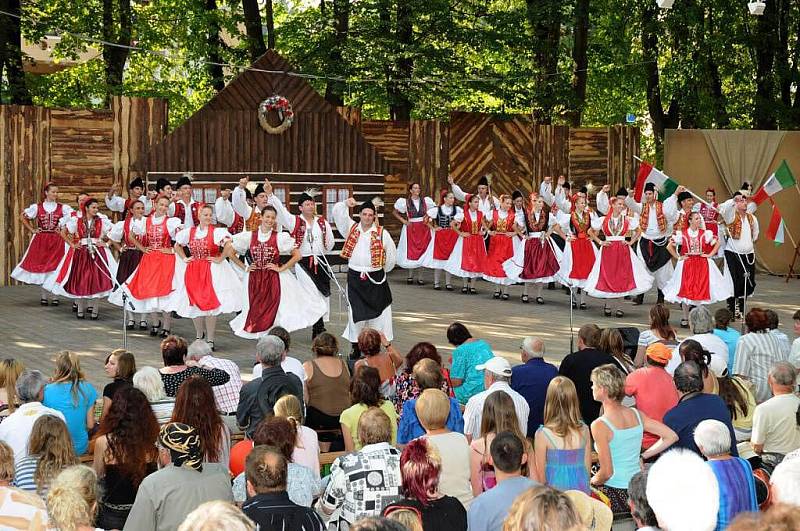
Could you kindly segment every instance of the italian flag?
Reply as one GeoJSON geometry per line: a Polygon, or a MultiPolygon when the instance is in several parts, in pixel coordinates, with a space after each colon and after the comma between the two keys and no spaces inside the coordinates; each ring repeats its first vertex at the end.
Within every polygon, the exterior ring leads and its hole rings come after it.
{"type": "Polygon", "coordinates": [[[757,204],[761,204],[766,200],[784,189],[795,185],[795,179],[785,160],[783,160],[780,165],[775,171],[767,180],[752,198],[757,204]]]}
{"type": "Polygon", "coordinates": [[[773,210],[767,233],[768,238],[774,241],[776,246],[780,245],[784,243],[785,223],[777,207],[774,203],[772,203],[773,210]]]}
{"type": "Polygon", "coordinates": [[[659,199],[662,201],[673,194],[678,186],[678,183],[672,180],[666,175],[646,162],[641,162],[636,181],[636,185],[634,194],[634,198],[637,203],[642,201],[644,190],[646,184],[652,182],[658,191],[659,199]]]}

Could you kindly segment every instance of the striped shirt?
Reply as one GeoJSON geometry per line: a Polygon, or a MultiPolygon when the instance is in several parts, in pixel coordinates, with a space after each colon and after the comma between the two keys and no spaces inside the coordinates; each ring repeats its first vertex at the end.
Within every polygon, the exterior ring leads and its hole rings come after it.
{"type": "Polygon", "coordinates": [[[524,397],[517,392],[513,390],[507,382],[496,381],[486,390],[471,397],[466,405],[464,413],[464,434],[473,439],[477,439],[481,436],[480,429],[484,404],[489,395],[495,392],[502,391],[509,395],[513,401],[521,433],[523,434],[527,433],[527,426],[530,407],[524,397]]]}
{"type": "Polygon", "coordinates": [[[325,531],[325,524],[319,514],[313,509],[300,506],[290,501],[288,495],[285,491],[281,492],[258,494],[245,502],[242,507],[243,512],[258,525],[259,529],[263,531],[325,531]]]}
{"type": "Polygon", "coordinates": [[[766,331],[764,332],[751,332],[741,336],[737,345],[734,363],[734,374],[746,377],[754,384],[757,404],[768,400],[772,395],[768,382],[768,374],[771,368],[778,362],[787,361],[788,355],[783,348],[779,339],[775,336],[766,331]]]}
{"type": "MultiPolygon", "coordinates": [[[[27,456],[16,462],[15,473],[13,485],[19,489],[31,492],[36,493],[37,488],[34,476],[38,466],[39,456],[27,456]]],[[[45,499],[47,494],[47,485],[44,490],[40,495],[45,499]]]]}

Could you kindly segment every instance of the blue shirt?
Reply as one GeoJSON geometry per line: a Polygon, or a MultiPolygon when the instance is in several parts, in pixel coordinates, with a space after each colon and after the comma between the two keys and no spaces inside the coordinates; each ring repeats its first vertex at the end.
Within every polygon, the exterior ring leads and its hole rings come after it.
{"type": "Polygon", "coordinates": [[[536,357],[523,364],[513,367],[512,371],[511,388],[525,398],[530,408],[526,436],[533,437],[538,427],[544,423],[543,418],[547,388],[551,380],[558,375],[558,368],[541,358],[536,357]]]}
{"type": "Polygon", "coordinates": [[[715,474],[719,487],[719,506],[716,531],[724,531],[739,513],[746,512],[758,512],[759,508],[757,502],[753,471],[748,461],[735,457],[727,460],[711,460],[707,462],[715,474]]]}
{"type": "Polygon", "coordinates": [[[473,500],[468,511],[468,531],[502,531],[503,523],[508,514],[510,507],[518,496],[531,488],[539,486],[537,482],[522,476],[518,476],[501,481],[493,488],[481,494],[473,500]]]}
{"type": "Polygon", "coordinates": [[[88,446],[87,420],[89,410],[93,410],[98,395],[94,387],[85,381],[80,381],[76,391],[77,399],[73,400],[72,384],[64,382],[60,383],[52,383],[45,386],[42,404],[46,406],[59,411],[63,414],[77,455],[86,453],[88,446]]]}
{"type": "Polygon", "coordinates": [[[723,330],[715,328],[712,333],[722,339],[725,343],[729,352],[727,365],[729,373],[732,374],[734,363],[736,347],[741,334],[736,330],[729,327],[723,330]]]}
{"type": "MultiPolygon", "coordinates": [[[[398,444],[405,444],[425,434],[425,430],[420,423],[415,410],[415,406],[417,399],[408,399],[404,402],[399,422],[397,437],[398,444]]],[[[450,412],[446,424],[446,428],[454,432],[463,433],[464,429],[464,422],[458,401],[453,398],[449,398],[450,402],[450,412]]]]}
{"type": "Polygon", "coordinates": [[[484,363],[494,355],[488,343],[481,339],[464,342],[453,351],[452,358],[452,365],[450,373],[451,379],[455,378],[463,381],[462,385],[454,388],[454,392],[460,404],[465,404],[473,396],[484,390],[483,372],[475,370],[476,366],[484,363]]]}
{"type": "Polygon", "coordinates": [[[679,439],[671,448],[685,448],[693,451],[703,457],[696,445],[694,439],[694,430],[700,422],[707,419],[712,419],[720,421],[728,427],[731,439],[731,445],[730,452],[732,456],[738,457],[737,445],[729,411],[725,403],[719,396],[705,393],[699,393],[688,398],[684,398],[674,407],[665,413],[663,423],[675,432],[679,439]]]}

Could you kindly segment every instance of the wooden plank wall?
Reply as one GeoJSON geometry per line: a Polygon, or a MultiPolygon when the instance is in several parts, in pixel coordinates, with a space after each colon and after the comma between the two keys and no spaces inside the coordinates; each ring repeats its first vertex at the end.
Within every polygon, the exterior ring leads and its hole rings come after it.
{"type": "Polygon", "coordinates": [[[409,169],[411,182],[419,182],[423,193],[438,203],[441,190],[449,187],[447,180],[449,168],[449,129],[446,123],[436,120],[411,120],[409,135],[409,169]]]}
{"type": "Polygon", "coordinates": [[[536,184],[536,190],[545,177],[552,177],[555,181],[559,175],[567,176],[569,172],[569,154],[570,150],[569,135],[569,127],[562,125],[538,125],[532,128],[532,167],[533,179],[536,184]]]}
{"type": "Polygon", "coordinates": [[[621,187],[632,188],[635,184],[635,179],[640,164],[632,157],[640,155],[640,148],[641,132],[639,128],[620,125],[609,127],[608,161],[607,166],[609,170],[608,178],[612,191],[621,187]]]}
{"type": "Polygon", "coordinates": [[[128,182],[137,177],[146,178],[146,156],[151,146],[161,141],[166,134],[168,122],[167,101],[158,99],[140,98],[114,97],[112,101],[113,125],[113,183],[119,186],[121,190],[125,189],[128,182]]]}
{"type": "Polygon", "coordinates": [[[607,128],[569,128],[569,179],[575,186],[581,186],[591,183],[595,185],[607,183],[608,177],[608,162],[609,134],[607,128]]]}

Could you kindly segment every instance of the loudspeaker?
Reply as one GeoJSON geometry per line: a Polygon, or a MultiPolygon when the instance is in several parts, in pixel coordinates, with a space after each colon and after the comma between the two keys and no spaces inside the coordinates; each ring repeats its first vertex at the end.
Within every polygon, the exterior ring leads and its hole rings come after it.
{"type": "Polygon", "coordinates": [[[634,327],[621,327],[617,329],[620,333],[622,335],[625,353],[630,357],[632,362],[635,358],[638,347],[638,341],[640,333],[638,329],[634,327]]]}

